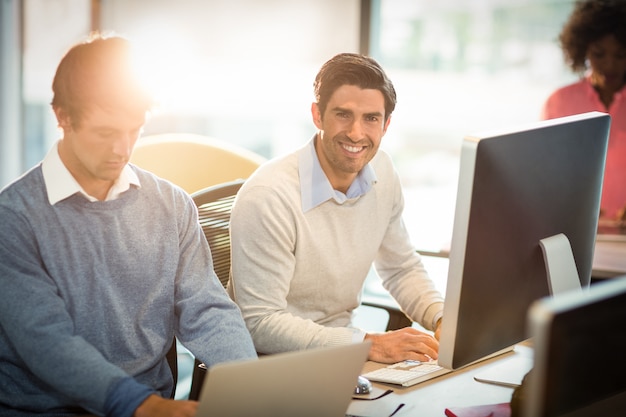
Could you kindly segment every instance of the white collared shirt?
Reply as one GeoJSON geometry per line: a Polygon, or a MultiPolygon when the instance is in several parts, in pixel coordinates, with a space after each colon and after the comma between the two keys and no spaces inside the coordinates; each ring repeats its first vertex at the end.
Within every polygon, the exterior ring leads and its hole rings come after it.
{"type": "MultiPolygon", "coordinates": [[[[95,197],[91,196],[83,189],[60,159],[58,151],[58,146],[60,141],[57,141],[47,154],[42,163],[42,171],[48,197],[50,204],[53,205],[60,201],[77,193],[81,193],[91,201],[98,201],[95,197]]],[[[110,189],[104,201],[115,200],[119,195],[126,191],[133,185],[140,187],[140,183],[138,178],[134,171],[127,164],[119,176],[110,189]]]]}
{"type": "Polygon", "coordinates": [[[315,136],[304,149],[299,153],[299,170],[301,189],[302,208],[304,213],[333,198],[339,205],[349,200],[356,199],[368,192],[377,181],[377,178],[374,170],[369,163],[363,167],[345,194],[339,191],[334,190],[322,168],[315,149],[315,136]]]}

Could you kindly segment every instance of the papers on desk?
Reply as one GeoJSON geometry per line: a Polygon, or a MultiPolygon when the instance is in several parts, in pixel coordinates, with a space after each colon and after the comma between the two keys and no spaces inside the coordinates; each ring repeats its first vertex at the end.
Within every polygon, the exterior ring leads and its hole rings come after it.
{"type": "Polygon", "coordinates": [[[509,403],[500,403],[498,404],[480,405],[476,406],[462,407],[450,407],[445,410],[445,415],[448,417],[510,417],[511,411],[509,403]]]}
{"type": "Polygon", "coordinates": [[[626,237],[626,220],[609,220],[601,218],[598,222],[598,226],[597,235],[621,235],[626,237]]]}
{"type": "Polygon", "coordinates": [[[616,221],[601,219],[599,221],[593,263],[593,276],[597,278],[609,278],[620,275],[626,274],[626,221],[616,221]]]}
{"type": "Polygon", "coordinates": [[[474,376],[474,379],[479,382],[486,383],[514,388],[520,386],[524,377],[533,367],[533,358],[518,355],[505,359],[485,370],[478,373],[474,376]]]}
{"type": "Polygon", "coordinates": [[[598,234],[597,236],[594,254],[593,265],[594,272],[601,277],[609,277],[624,274],[626,274],[626,234],[598,234]]]}

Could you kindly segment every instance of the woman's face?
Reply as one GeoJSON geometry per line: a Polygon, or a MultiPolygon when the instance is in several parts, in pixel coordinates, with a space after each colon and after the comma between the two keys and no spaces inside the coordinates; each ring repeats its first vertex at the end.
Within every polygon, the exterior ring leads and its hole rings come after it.
{"type": "Polygon", "coordinates": [[[626,46],[619,43],[613,35],[607,35],[599,40],[590,44],[586,55],[592,71],[591,80],[595,87],[606,92],[614,92],[619,90],[623,86],[626,75],[626,46]]]}

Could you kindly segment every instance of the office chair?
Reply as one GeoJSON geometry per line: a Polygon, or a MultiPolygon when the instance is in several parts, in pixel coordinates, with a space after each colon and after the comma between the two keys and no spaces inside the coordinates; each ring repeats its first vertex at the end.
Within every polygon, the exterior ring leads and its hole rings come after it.
{"type": "Polygon", "coordinates": [[[166,355],[167,361],[173,376],[173,387],[171,395],[172,400],[175,396],[178,378],[178,362],[177,355],[176,340],[174,339],[172,344],[169,350],[166,355]]]}
{"type": "Polygon", "coordinates": [[[144,136],[137,141],[130,162],[180,186],[190,194],[212,185],[249,177],[265,159],[253,152],[241,147],[213,138],[201,135],[182,133],[171,133],[144,136]]]}
{"type": "Polygon", "coordinates": [[[237,193],[244,182],[243,178],[236,180],[208,187],[192,194],[192,198],[198,208],[199,222],[202,228],[210,248],[215,272],[220,281],[225,288],[228,282],[230,274],[230,220],[231,210],[237,193]]]}
{"type": "MultiPolygon", "coordinates": [[[[208,187],[196,192],[191,195],[198,209],[199,221],[211,250],[215,273],[225,289],[230,275],[231,256],[230,243],[230,219],[231,209],[237,193],[245,180],[239,179],[208,187]]],[[[192,376],[192,382],[189,396],[189,400],[198,400],[206,372],[204,365],[195,358],[192,376]]]]}
{"type": "Polygon", "coordinates": [[[366,306],[372,307],[385,310],[388,313],[389,317],[387,322],[386,331],[390,331],[412,326],[412,321],[408,318],[404,312],[400,310],[397,306],[381,301],[379,302],[376,300],[363,297],[361,301],[361,305],[366,306]]]}

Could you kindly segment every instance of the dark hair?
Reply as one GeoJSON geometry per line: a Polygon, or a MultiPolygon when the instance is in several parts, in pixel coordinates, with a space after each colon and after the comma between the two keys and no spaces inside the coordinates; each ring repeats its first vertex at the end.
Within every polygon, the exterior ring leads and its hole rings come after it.
{"type": "Polygon", "coordinates": [[[315,79],[314,84],[314,95],[321,113],[324,114],[326,107],[331,96],[337,89],[343,85],[352,85],[364,89],[374,89],[378,90],[383,94],[385,103],[385,120],[387,120],[395,108],[396,102],[396,93],[392,83],[385,73],[381,66],[372,58],[358,54],[350,53],[343,53],[335,56],[328,61],[322,66],[315,79]]]}
{"type": "Polygon", "coordinates": [[[93,106],[108,107],[122,107],[132,111],[148,111],[154,106],[154,100],[141,81],[137,73],[130,43],[127,39],[117,36],[106,37],[94,32],[86,41],[74,46],[68,51],[59,64],[52,84],[53,96],[51,104],[54,109],[60,108],[65,111],[70,119],[72,126],[77,127],[88,110],[93,106]]]}
{"type": "Polygon", "coordinates": [[[587,51],[590,44],[603,38],[608,35],[614,35],[616,39],[622,46],[626,47],[626,0],[578,0],[575,5],[574,9],[562,30],[559,37],[560,44],[567,62],[571,69],[575,72],[582,72],[586,69],[585,64],[587,51]]]}

